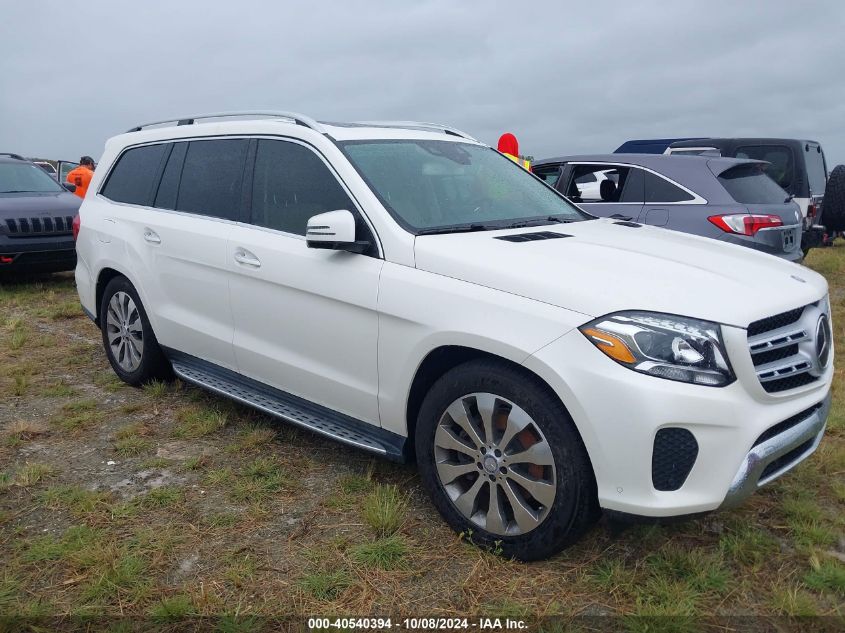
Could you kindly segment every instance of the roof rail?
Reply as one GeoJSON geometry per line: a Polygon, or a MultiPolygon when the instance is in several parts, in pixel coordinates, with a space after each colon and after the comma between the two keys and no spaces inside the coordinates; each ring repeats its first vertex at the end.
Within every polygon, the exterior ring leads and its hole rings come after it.
{"type": "Polygon", "coordinates": [[[137,132],[147,127],[169,123],[174,123],[178,126],[194,124],[197,120],[204,119],[238,117],[272,117],[289,119],[296,124],[309,128],[320,133],[325,133],[323,126],[315,120],[307,116],[295,112],[283,111],[263,110],[261,111],[236,111],[205,114],[173,118],[141,124],[128,130],[127,132],[137,132]]]}
{"type": "Polygon", "coordinates": [[[27,159],[20,155],[15,153],[1,152],[0,151],[0,156],[6,156],[19,160],[27,160],[27,159]]]}
{"type": "Polygon", "coordinates": [[[415,121],[359,121],[355,124],[367,125],[377,127],[416,129],[439,131],[448,134],[464,138],[468,140],[479,142],[475,138],[455,128],[434,123],[421,122],[415,121]]]}

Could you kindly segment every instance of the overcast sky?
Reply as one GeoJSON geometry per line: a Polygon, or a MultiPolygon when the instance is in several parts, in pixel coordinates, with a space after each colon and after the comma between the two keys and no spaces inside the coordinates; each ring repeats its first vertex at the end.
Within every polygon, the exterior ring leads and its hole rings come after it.
{"type": "Polygon", "coordinates": [[[0,150],[41,157],[77,159],[83,153],[99,158],[105,139],[143,121],[212,111],[265,108],[296,110],[324,120],[411,119],[451,124],[494,146],[502,131],[516,133],[522,152],[538,158],[573,153],[611,151],[627,139],[703,135],[796,137],[821,141],[830,167],[845,160],[845,1],[751,1],[579,2],[369,1],[264,2],[67,0],[0,0],[0,150]]]}

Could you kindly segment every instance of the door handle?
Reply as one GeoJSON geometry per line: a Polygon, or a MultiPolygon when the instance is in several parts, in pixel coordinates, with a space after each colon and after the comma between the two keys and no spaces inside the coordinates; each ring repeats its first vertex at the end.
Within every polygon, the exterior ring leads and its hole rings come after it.
{"type": "Polygon", "coordinates": [[[244,265],[256,268],[260,268],[261,264],[260,260],[255,255],[244,249],[237,249],[234,255],[235,261],[243,265],[244,265]]]}
{"type": "Polygon", "coordinates": [[[156,232],[149,228],[145,228],[143,234],[144,240],[150,243],[155,244],[161,244],[161,238],[156,232]]]}

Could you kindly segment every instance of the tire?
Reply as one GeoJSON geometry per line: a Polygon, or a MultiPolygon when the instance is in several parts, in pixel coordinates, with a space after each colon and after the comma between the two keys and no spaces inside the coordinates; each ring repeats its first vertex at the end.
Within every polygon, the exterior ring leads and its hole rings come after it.
{"type": "Polygon", "coordinates": [[[172,379],[172,368],[162,352],[136,290],[125,277],[119,276],[109,281],[103,293],[99,314],[103,343],[106,355],[113,369],[120,379],[133,386],[140,386],[154,379],[167,380],[172,379]]]}
{"type": "Polygon", "coordinates": [[[434,384],[424,399],[418,417],[415,441],[417,461],[423,482],[436,508],[452,528],[476,544],[508,557],[526,561],[545,559],[576,541],[600,515],[593,470],[581,439],[568,413],[548,387],[528,372],[498,361],[485,359],[468,362],[450,370],[434,384]],[[480,441],[488,440],[484,419],[489,419],[489,429],[494,441],[485,443],[483,452],[477,448],[480,441]],[[494,415],[482,416],[479,410],[494,411],[494,415]],[[475,440],[467,428],[467,423],[475,430],[475,440]]]}
{"type": "Polygon", "coordinates": [[[831,173],[826,186],[822,208],[823,216],[823,223],[829,232],[836,232],[845,231],[845,165],[837,165],[831,173]]]}

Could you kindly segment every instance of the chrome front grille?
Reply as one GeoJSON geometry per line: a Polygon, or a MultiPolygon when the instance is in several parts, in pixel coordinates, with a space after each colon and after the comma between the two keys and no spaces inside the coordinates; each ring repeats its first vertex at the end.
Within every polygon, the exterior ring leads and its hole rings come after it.
{"type": "Polygon", "coordinates": [[[758,379],[764,389],[771,394],[796,388],[813,383],[825,372],[819,361],[816,339],[819,321],[823,313],[824,302],[819,302],[753,322],[748,328],[748,346],[758,379]]]}
{"type": "Polygon", "coordinates": [[[40,217],[11,218],[5,220],[5,232],[11,237],[28,237],[38,235],[70,234],[72,231],[73,216],[42,216],[40,217]]]}

